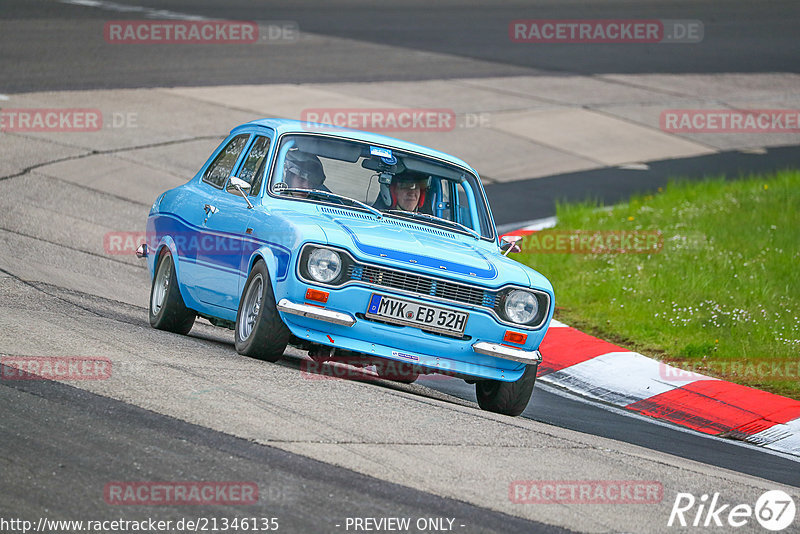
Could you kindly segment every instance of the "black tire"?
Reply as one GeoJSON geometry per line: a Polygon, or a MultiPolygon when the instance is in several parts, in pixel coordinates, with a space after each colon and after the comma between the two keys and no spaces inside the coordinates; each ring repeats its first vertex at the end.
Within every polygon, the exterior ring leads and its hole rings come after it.
{"type": "Polygon", "coordinates": [[[403,383],[410,384],[416,381],[420,374],[414,369],[413,365],[403,362],[391,360],[387,360],[384,362],[379,362],[375,364],[376,372],[381,379],[403,383]]]}
{"type": "Polygon", "coordinates": [[[492,380],[485,380],[476,382],[476,394],[479,406],[484,410],[511,416],[518,416],[525,410],[531,398],[535,382],[538,365],[527,365],[523,375],[516,382],[504,382],[492,380]]]}
{"type": "Polygon", "coordinates": [[[272,362],[279,360],[282,356],[292,335],[279,316],[267,268],[263,261],[258,261],[250,272],[241,296],[235,327],[235,346],[238,353],[244,355],[272,362]]]}
{"type": "Polygon", "coordinates": [[[159,254],[151,287],[149,310],[149,320],[152,327],[162,330],[184,335],[190,331],[194,323],[196,316],[194,311],[187,308],[181,295],[173,262],[170,251],[165,247],[159,254]]]}

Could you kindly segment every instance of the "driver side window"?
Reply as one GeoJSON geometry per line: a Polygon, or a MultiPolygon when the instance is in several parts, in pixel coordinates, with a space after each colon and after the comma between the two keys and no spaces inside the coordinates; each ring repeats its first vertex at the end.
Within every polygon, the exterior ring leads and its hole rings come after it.
{"type": "Polygon", "coordinates": [[[251,134],[240,134],[233,138],[228,144],[217,156],[207,169],[203,176],[203,181],[210,184],[215,187],[221,189],[232,172],[233,168],[249,138],[251,134]]]}
{"type": "Polygon", "coordinates": [[[262,136],[257,136],[251,147],[242,167],[238,177],[243,180],[251,184],[250,196],[257,195],[263,179],[265,162],[270,143],[270,138],[262,136]]]}

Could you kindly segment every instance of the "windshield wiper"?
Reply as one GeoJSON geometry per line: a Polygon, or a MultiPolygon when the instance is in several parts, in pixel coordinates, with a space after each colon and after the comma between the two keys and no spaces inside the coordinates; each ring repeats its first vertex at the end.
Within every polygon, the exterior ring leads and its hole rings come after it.
{"type": "Polygon", "coordinates": [[[278,191],[281,194],[285,192],[296,193],[305,193],[310,197],[315,196],[339,200],[349,202],[374,214],[380,220],[383,216],[381,211],[367,204],[355,199],[334,193],[315,189],[286,188],[278,191]]]}
{"type": "Polygon", "coordinates": [[[453,221],[425,213],[404,211],[405,210],[387,210],[385,212],[393,215],[406,216],[412,218],[419,218],[447,224],[463,230],[477,239],[481,238],[480,234],[473,229],[455,221],[453,221]]]}

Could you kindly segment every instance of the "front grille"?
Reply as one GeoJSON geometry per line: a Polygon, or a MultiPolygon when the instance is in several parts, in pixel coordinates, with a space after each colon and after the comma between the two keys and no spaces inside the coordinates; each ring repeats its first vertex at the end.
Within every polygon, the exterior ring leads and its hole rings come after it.
{"type": "Polygon", "coordinates": [[[493,308],[495,304],[497,296],[495,292],[411,273],[382,268],[370,265],[355,264],[348,267],[348,275],[350,279],[374,285],[396,289],[424,296],[431,296],[473,306],[493,308]]]}

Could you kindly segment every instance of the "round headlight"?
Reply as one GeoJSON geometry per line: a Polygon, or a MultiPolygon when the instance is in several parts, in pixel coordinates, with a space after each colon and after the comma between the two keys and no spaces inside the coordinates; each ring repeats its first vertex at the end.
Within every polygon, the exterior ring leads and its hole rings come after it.
{"type": "Polygon", "coordinates": [[[342,271],[342,262],[339,254],[329,249],[319,249],[313,250],[309,256],[307,265],[308,271],[312,278],[317,281],[323,283],[328,283],[336,279],[342,271]]]}
{"type": "Polygon", "coordinates": [[[520,324],[526,324],[531,322],[536,316],[538,312],[538,302],[536,298],[532,293],[521,290],[512,290],[505,299],[504,308],[505,314],[512,322],[520,324]]]}

